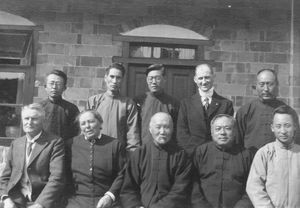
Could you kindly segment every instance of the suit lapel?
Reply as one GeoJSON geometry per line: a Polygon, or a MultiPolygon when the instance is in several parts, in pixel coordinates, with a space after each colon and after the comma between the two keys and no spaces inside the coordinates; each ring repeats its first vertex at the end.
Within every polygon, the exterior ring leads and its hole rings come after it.
{"type": "Polygon", "coordinates": [[[43,132],[40,137],[36,141],[35,146],[32,151],[31,155],[29,159],[28,165],[29,167],[32,162],[33,162],[43,149],[47,146],[48,142],[45,137],[45,133],[43,132]]]}
{"type": "Polygon", "coordinates": [[[214,91],[212,98],[211,104],[209,105],[208,112],[208,117],[211,117],[212,113],[213,115],[215,111],[219,108],[221,104],[218,98],[217,99],[217,95],[214,91]]]}
{"type": "Polygon", "coordinates": [[[192,101],[194,106],[196,107],[194,108],[195,110],[193,113],[201,115],[201,118],[204,114],[204,109],[202,104],[201,97],[199,93],[196,93],[193,97],[193,101],[192,101]]]}

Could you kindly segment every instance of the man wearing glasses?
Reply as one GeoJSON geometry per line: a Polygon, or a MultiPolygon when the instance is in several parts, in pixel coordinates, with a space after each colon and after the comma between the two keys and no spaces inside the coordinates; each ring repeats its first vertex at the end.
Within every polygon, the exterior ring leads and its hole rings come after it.
{"type": "Polygon", "coordinates": [[[57,70],[53,70],[47,75],[46,80],[45,88],[48,98],[40,102],[44,109],[46,114],[45,117],[44,130],[50,132],[59,136],[66,140],[75,136],[78,134],[78,128],[75,122],[76,117],[79,113],[77,106],[69,102],[62,98],[62,93],[66,90],[67,86],[67,75],[63,71],[57,70]]]}
{"type": "Polygon", "coordinates": [[[149,123],[151,118],[155,113],[160,112],[164,112],[170,114],[176,127],[177,116],[179,107],[179,103],[176,99],[169,95],[164,92],[164,86],[166,82],[165,75],[165,69],[163,65],[159,64],[154,64],[149,66],[146,70],[146,79],[149,91],[145,93],[138,96],[134,99],[137,104],[139,112],[139,122],[141,133],[142,142],[145,142],[151,138],[151,135],[149,131],[149,123]]]}

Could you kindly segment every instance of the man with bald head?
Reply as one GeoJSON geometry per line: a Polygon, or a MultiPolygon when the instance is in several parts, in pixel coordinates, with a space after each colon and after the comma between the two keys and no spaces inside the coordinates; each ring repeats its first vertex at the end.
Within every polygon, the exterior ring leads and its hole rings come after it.
{"type": "Polygon", "coordinates": [[[191,162],[187,157],[186,153],[180,148],[176,144],[172,139],[173,125],[172,119],[170,115],[162,112],[158,112],[152,116],[149,126],[149,130],[153,139],[148,141],[138,148],[133,152],[127,166],[123,185],[120,197],[123,207],[130,208],[143,208],[166,207],[179,208],[186,207],[189,202],[189,198],[191,187],[191,171],[192,167],[191,162]]]}
{"type": "Polygon", "coordinates": [[[224,114],[233,115],[234,111],[232,102],[216,93],[213,86],[215,77],[212,67],[208,64],[201,64],[196,67],[195,71],[194,80],[198,88],[198,92],[190,98],[185,99],[181,102],[178,116],[177,125],[177,139],[180,146],[181,146],[191,155],[195,147],[204,143],[211,140],[210,127],[210,122],[214,116],[220,114],[224,114]]]}
{"type": "Polygon", "coordinates": [[[274,135],[270,128],[272,120],[272,114],[273,110],[280,106],[287,104],[277,99],[278,89],[278,80],[277,75],[275,71],[271,69],[261,69],[257,74],[257,80],[256,87],[258,98],[242,106],[238,111],[236,115],[239,142],[247,148],[253,147],[257,148],[257,149],[270,142],[274,141],[274,135]]]}

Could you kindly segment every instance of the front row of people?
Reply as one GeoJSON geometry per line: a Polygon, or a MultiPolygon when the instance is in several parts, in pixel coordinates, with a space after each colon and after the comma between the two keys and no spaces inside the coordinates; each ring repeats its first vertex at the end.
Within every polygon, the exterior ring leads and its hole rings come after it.
{"type": "Polygon", "coordinates": [[[277,140],[266,145],[257,151],[252,164],[253,152],[240,146],[235,139],[235,121],[232,116],[221,114],[216,116],[211,122],[211,129],[212,141],[197,147],[192,159],[180,148],[172,138],[173,128],[172,118],[169,114],[160,112],[155,114],[150,121],[149,129],[151,138],[147,142],[130,154],[126,163],[125,148],[117,139],[101,134],[102,118],[96,111],[90,110],[79,113],[78,121],[82,134],[64,143],[62,139],[43,131],[43,124],[45,117],[45,112],[40,104],[30,104],[22,109],[23,129],[26,135],[13,141],[7,157],[6,164],[0,179],[0,193],[3,208],[57,208],[65,206],[69,208],[108,208],[112,207],[135,208],[163,208],[214,207],[218,208],[241,207],[300,207],[300,184],[299,180],[300,168],[300,146],[294,143],[294,136],[298,119],[295,111],[288,106],[281,106],[274,111],[271,128],[277,140]]]}

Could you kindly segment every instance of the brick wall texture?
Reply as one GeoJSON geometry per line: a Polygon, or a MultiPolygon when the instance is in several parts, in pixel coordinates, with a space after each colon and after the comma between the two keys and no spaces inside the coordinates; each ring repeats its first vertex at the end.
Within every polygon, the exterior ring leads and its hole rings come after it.
{"type": "MultiPolygon", "coordinates": [[[[139,27],[152,24],[168,24],[186,28],[207,36],[216,41],[213,46],[205,48],[205,59],[214,60],[218,65],[216,84],[217,91],[223,95],[233,100],[236,109],[256,96],[254,88],[256,72],[262,68],[272,68],[278,72],[280,85],[279,96],[300,112],[300,74],[297,61],[291,62],[291,43],[290,17],[291,13],[288,3],[282,1],[252,1],[253,8],[243,4],[243,1],[235,1],[239,3],[229,6],[216,0],[111,0],[62,0],[1,0],[1,10],[22,16],[36,23],[40,27],[37,62],[36,85],[36,92],[34,100],[38,101],[45,97],[44,84],[44,75],[54,68],[62,70],[69,76],[68,88],[63,96],[67,99],[83,108],[88,97],[94,94],[104,91],[104,68],[112,62],[112,56],[122,56],[122,44],[113,40],[112,36],[139,27]],[[266,4],[270,2],[272,7],[266,4]]],[[[299,56],[299,46],[295,46],[293,59],[297,60],[299,56]]]]}

